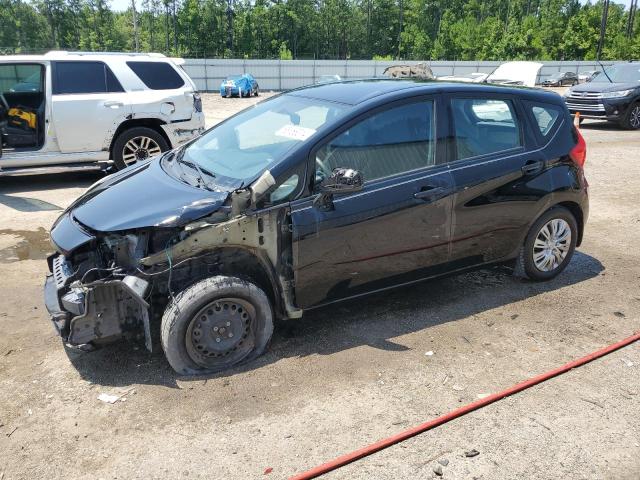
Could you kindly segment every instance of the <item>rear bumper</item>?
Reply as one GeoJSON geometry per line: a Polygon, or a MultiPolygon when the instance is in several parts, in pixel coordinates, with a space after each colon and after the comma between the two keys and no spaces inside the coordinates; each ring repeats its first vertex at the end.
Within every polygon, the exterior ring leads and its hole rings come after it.
{"type": "Polygon", "coordinates": [[[220,89],[220,95],[224,97],[228,97],[234,95],[239,95],[240,91],[239,87],[224,87],[220,89]]]}
{"type": "Polygon", "coordinates": [[[191,119],[187,121],[183,121],[162,125],[162,127],[169,139],[171,144],[171,148],[175,148],[180,145],[202,134],[205,130],[205,118],[203,112],[194,112],[191,119]]]}

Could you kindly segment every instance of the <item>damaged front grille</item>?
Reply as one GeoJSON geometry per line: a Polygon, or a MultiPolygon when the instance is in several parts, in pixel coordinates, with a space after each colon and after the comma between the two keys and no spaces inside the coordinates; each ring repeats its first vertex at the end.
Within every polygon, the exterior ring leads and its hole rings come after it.
{"type": "Polygon", "coordinates": [[[60,289],[66,286],[69,280],[73,275],[73,270],[70,264],[63,255],[59,255],[54,258],[52,264],[52,271],[55,281],[57,288],[60,289]]]}

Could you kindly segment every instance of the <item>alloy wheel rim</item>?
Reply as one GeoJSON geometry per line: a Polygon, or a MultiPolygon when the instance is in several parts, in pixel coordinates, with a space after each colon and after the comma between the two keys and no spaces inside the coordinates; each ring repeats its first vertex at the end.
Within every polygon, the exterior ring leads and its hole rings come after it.
{"type": "Polygon", "coordinates": [[[206,305],[194,316],[186,332],[186,341],[187,353],[197,364],[210,368],[220,367],[239,362],[243,359],[254,349],[255,343],[254,339],[256,311],[252,304],[244,299],[234,298],[220,298],[206,305]]]}
{"type": "Polygon", "coordinates": [[[556,218],[549,221],[541,228],[534,242],[533,249],[533,257],[534,263],[537,269],[543,272],[549,272],[558,268],[564,261],[570,249],[572,237],[570,225],[565,220],[556,218]]]}
{"type": "Polygon", "coordinates": [[[162,151],[158,143],[152,138],[144,136],[139,136],[131,139],[126,143],[123,149],[123,160],[126,165],[130,165],[139,161],[159,155],[162,151]]]}
{"type": "Polygon", "coordinates": [[[630,119],[630,123],[632,127],[636,128],[640,127],[640,105],[636,105],[632,110],[631,112],[630,119]]]}

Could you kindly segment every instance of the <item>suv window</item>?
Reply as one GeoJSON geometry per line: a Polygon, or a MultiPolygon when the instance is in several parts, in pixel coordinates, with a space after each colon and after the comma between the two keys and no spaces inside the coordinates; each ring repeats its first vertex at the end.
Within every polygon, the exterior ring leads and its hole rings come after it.
{"type": "Polygon", "coordinates": [[[424,101],[416,103],[398,106],[371,116],[347,130],[319,149],[316,154],[316,183],[320,182],[338,167],[358,170],[366,181],[373,180],[429,166],[435,164],[434,115],[433,101],[424,101]]]}
{"type": "Polygon", "coordinates": [[[0,93],[24,93],[28,92],[35,93],[42,93],[43,89],[43,69],[42,65],[34,64],[4,64],[0,66],[0,93]]]}
{"type": "Polygon", "coordinates": [[[559,106],[547,104],[540,104],[532,105],[527,102],[530,107],[534,117],[535,122],[539,129],[541,134],[545,137],[551,132],[561,116],[562,111],[559,106]]]}
{"type": "Polygon", "coordinates": [[[99,93],[124,92],[123,88],[109,67],[102,62],[88,61],[75,62],[73,61],[53,62],[53,94],[82,94],[99,93]]]}
{"type": "Polygon", "coordinates": [[[456,159],[462,159],[499,152],[521,146],[520,132],[512,102],[507,100],[462,98],[452,99],[452,109],[455,131],[456,159]]]}
{"type": "Polygon", "coordinates": [[[184,80],[169,63],[163,62],[131,61],[126,63],[138,77],[149,89],[156,90],[165,90],[176,89],[184,86],[184,80]]]}

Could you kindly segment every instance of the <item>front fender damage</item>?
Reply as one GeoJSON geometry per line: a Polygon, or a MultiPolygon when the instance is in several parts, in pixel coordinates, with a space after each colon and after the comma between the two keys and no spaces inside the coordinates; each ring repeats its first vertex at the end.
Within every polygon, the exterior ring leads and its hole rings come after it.
{"type": "Polygon", "coordinates": [[[141,266],[150,267],[166,264],[169,257],[174,264],[212,251],[230,249],[244,249],[251,253],[268,273],[276,289],[276,294],[280,296],[287,318],[300,318],[303,311],[295,306],[290,256],[291,250],[289,213],[283,209],[271,209],[260,213],[243,214],[223,222],[209,223],[207,219],[189,224],[184,228],[186,237],[165,250],[141,259],[141,266]]]}
{"type": "MultiPolygon", "coordinates": [[[[282,206],[256,211],[249,208],[257,197],[250,188],[231,193],[224,206],[203,218],[182,225],[158,226],[107,233],[95,232],[95,244],[77,247],[73,252],[57,253],[49,259],[50,274],[45,285],[45,299],[53,324],[68,345],[87,350],[122,337],[144,337],[147,348],[151,350],[151,323],[160,317],[170,299],[180,291],[197,281],[213,275],[237,276],[251,280],[271,297],[277,317],[283,318],[300,318],[303,311],[295,306],[290,213],[287,207],[282,206]]],[[[268,190],[274,182],[266,177],[260,184],[262,189],[268,190]]]]}

